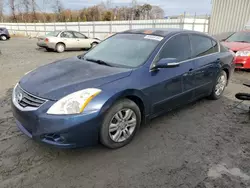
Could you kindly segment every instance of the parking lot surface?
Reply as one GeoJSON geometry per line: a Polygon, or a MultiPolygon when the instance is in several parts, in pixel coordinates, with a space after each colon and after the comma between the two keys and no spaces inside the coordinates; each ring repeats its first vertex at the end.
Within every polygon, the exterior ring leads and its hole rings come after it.
{"type": "Polygon", "coordinates": [[[233,96],[238,92],[250,92],[248,88],[241,86],[243,82],[250,81],[250,72],[236,72],[225,92],[224,97],[217,101],[204,99],[181,108],[153,120],[148,124],[142,127],[132,143],[125,147],[117,150],[110,150],[100,146],[89,148],[69,150],[56,149],[34,142],[18,131],[11,113],[10,105],[12,88],[25,73],[39,66],[61,59],[74,56],[83,53],[83,51],[67,52],[60,54],[37,48],[35,39],[14,38],[9,41],[0,42],[1,53],[0,58],[0,188],[32,187],[89,188],[113,188],[141,187],[146,188],[159,187],[170,188],[174,187],[183,188],[200,188],[225,187],[229,188],[250,187],[250,122],[248,110],[249,105],[245,102],[237,106],[239,102],[233,96]]]}

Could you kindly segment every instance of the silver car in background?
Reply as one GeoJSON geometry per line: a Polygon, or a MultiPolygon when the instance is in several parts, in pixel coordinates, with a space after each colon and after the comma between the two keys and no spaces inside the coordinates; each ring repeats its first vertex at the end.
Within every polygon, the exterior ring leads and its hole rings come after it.
{"type": "Polygon", "coordinates": [[[37,45],[40,47],[44,48],[48,51],[56,51],[60,53],[70,49],[87,49],[95,47],[95,46],[101,42],[99,39],[88,38],[88,37],[81,33],[74,31],[70,31],[66,30],[64,31],[57,31],[51,32],[43,36],[38,37],[38,40],[37,45]]]}

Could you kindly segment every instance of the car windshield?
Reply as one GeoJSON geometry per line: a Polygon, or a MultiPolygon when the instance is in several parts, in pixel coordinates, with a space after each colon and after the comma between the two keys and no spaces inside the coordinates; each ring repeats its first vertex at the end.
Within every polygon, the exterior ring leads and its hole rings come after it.
{"type": "Polygon", "coordinates": [[[117,34],[102,42],[90,51],[83,56],[84,60],[91,60],[94,62],[104,62],[112,66],[134,68],[139,66],[143,64],[148,58],[153,51],[163,38],[163,37],[149,35],[139,34],[117,34]]]}
{"type": "Polygon", "coordinates": [[[48,36],[55,36],[53,37],[59,36],[57,35],[61,32],[59,31],[53,31],[55,32],[50,32],[45,35],[48,36]]]}
{"type": "Polygon", "coordinates": [[[227,37],[226,42],[245,42],[250,43],[250,32],[238,32],[232,35],[228,38],[227,37]]]}

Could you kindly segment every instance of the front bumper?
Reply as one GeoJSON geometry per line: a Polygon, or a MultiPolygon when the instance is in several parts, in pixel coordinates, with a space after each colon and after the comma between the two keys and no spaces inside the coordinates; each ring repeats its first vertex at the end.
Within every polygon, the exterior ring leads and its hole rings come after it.
{"type": "Polygon", "coordinates": [[[250,57],[236,57],[235,62],[235,68],[238,69],[250,69],[250,57]]]}
{"type": "Polygon", "coordinates": [[[46,113],[48,108],[54,103],[50,101],[48,101],[37,110],[33,111],[23,111],[16,107],[12,100],[12,111],[17,123],[18,128],[25,134],[31,138],[40,142],[55,146],[61,148],[69,148],[82,147],[96,145],[98,142],[99,134],[99,130],[101,122],[101,118],[99,117],[98,112],[88,113],[90,114],[70,115],[49,115],[46,113]]]}

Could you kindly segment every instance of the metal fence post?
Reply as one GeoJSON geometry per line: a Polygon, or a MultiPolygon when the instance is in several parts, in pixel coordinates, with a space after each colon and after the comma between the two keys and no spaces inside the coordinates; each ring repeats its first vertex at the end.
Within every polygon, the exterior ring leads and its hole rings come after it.
{"type": "Polygon", "coordinates": [[[25,24],[26,36],[28,36],[27,29],[27,24],[25,20],[25,24]]]}
{"type": "Polygon", "coordinates": [[[153,28],[156,28],[156,20],[155,19],[151,20],[153,21],[153,28]]]}
{"type": "Polygon", "coordinates": [[[95,38],[95,22],[93,22],[93,38],[95,38]]]}
{"type": "Polygon", "coordinates": [[[204,32],[205,32],[209,33],[210,25],[210,18],[207,14],[205,19],[204,26],[204,32]],[[206,30],[206,25],[208,28],[208,30],[206,30]]]}
{"type": "Polygon", "coordinates": [[[67,22],[65,22],[65,30],[67,30],[67,22]]]}
{"type": "Polygon", "coordinates": [[[18,23],[17,22],[18,29],[17,29],[19,33],[20,28],[18,23]]]}
{"type": "Polygon", "coordinates": [[[79,19],[78,20],[78,31],[80,32],[81,31],[79,19]]]}
{"type": "Polygon", "coordinates": [[[13,31],[12,26],[12,22],[10,26],[12,34],[14,34],[13,31]]]}
{"type": "Polygon", "coordinates": [[[131,19],[129,22],[129,29],[132,30],[132,26],[133,22],[131,19]]]}
{"type": "Polygon", "coordinates": [[[46,36],[46,25],[44,21],[44,30],[46,36]]]}
{"type": "Polygon", "coordinates": [[[186,13],[185,11],[181,21],[181,29],[184,29],[185,21],[186,13]]]}
{"type": "Polygon", "coordinates": [[[112,34],[112,21],[110,21],[109,26],[109,33],[112,34]]]}
{"type": "Polygon", "coordinates": [[[194,32],[195,27],[196,17],[196,13],[195,11],[194,19],[192,25],[192,29],[194,32]]]}

